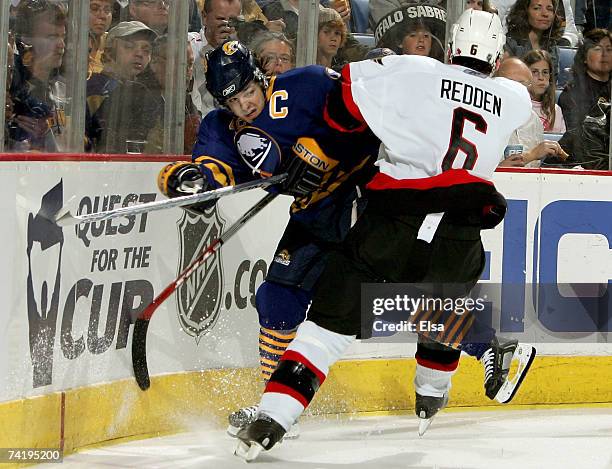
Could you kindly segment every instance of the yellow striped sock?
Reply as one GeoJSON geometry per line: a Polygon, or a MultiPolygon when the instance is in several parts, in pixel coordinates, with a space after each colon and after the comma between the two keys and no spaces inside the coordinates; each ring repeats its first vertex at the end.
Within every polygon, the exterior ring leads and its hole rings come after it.
{"type": "Polygon", "coordinates": [[[289,331],[278,331],[264,328],[260,328],[259,343],[260,366],[263,380],[266,383],[276,368],[280,359],[290,343],[295,336],[295,330],[289,331]]]}

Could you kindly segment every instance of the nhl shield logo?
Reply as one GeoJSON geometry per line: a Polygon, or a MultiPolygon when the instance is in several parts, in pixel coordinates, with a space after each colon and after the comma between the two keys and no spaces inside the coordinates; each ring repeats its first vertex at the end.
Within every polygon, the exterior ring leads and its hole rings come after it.
{"type": "MultiPolygon", "coordinates": [[[[221,252],[217,251],[215,255],[211,256],[206,264],[202,266],[195,272],[179,287],[176,295],[179,321],[183,330],[198,341],[205,334],[214,327],[217,320],[223,293],[223,274],[221,256],[221,252]]],[[[180,255],[179,272],[184,270],[212,241],[221,235],[224,223],[218,215],[217,209],[213,208],[201,216],[194,215],[185,210],[178,224],[180,241],[180,255]]]]}

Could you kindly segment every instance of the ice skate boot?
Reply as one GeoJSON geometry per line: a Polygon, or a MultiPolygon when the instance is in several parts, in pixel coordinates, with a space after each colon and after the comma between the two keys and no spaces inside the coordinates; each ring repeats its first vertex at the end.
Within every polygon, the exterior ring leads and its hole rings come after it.
{"type": "Polygon", "coordinates": [[[415,412],[419,420],[419,428],[418,430],[419,436],[423,436],[429,427],[435,415],[447,405],[448,401],[448,394],[444,394],[442,397],[426,396],[422,395],[417,392],[416,394],[415,407],[415,412]]]}
{"type": "Polygon", "coordinates": [[[255,460],[262,450],[269,450],[277,443],[282,440],[286,432],[284,428],[277,422],[265,414],[260,414],[256,420],[248,425],[237,433],[238,442],[235,448],[234,454],[248,462],[255,460]]]}
{"type": "Polygon", "coordinates": [[[518,390],[523,381],[536,355],[536,349],[532,346],[528,344],[522,344],[515,340],[503,340],[501,344],[496,337],[491,342],[490,347],[485,351],[480,360],[484,367],[484,383],[486,394],[491,400],[495,400],[501,403],[506,403],[510,402],[518,390]],[[513,376],[509,376],[510,366],[515,359],[518,363],[517,371],[513,376]]]}
{"type": "MultiPolygon", "coordinates": [[[[258,409],[258,405],[254,405],[252,406],[244,407],[232,413],[228,416],[228,425],[227,432],[231,437],[235,438],[240,430],[257,419],[258,409]]],[[[298,438],[300,434],[300,430],[298,422],[296,421],[287,432],[284,437],[286,439],[294,439],[298,438]]]]}

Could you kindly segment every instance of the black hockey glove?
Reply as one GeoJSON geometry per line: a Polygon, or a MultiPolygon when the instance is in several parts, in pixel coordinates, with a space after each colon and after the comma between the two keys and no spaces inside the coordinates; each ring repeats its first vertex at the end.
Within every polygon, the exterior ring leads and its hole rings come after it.
{"type": "Polygon", "coordinates": [[[282,194],[290,195],[296,197],[301,197],[306,196],[317,190],[320,186],[324,175],[324,173],[297,157],[293,157],[282,171],[288,174],[287,178],[280,184],[282,194]]]}
{"type": "MultiPolygon", "coordinates": [[[[167,165],[161,170],[158,176],[158,187],[163,194],[170,198],[185,196],[205,192],[212,189],[210,185],[203,176],[197,164],[185,162],[176,162],[167,165]]],[[[181,207],[199,215],[212,208],[215,204],[217,200],[212,200],[181,207]]]]}
{"type": "Polygon", "coordinates": [[[298,197],[306,196],[319,189],[326,173],[332,170],[339,162],[327,157],[314,139],[304,137],[299,139],[292,149],[294,153],[282,168],[282,172],[286,172],[288,175],[287,179],[280,185],[281,189],[281,193],[298,197]]]}
{"type": "Polygon", "coordinates": [[[507,209],[507,202],[503,195],[496,191],[495,191],[491,199],[491,203],[483,206],[481,214],[481,229],[491,229],[496,227],[504,219],[507,209]]]}

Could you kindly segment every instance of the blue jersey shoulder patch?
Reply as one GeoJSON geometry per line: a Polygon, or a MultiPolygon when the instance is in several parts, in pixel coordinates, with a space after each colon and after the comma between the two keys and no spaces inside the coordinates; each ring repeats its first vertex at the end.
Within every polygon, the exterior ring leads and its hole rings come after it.
{"type": "Polygon", "coordinates": [[[269,177],[279,168],[281,160],[281,151],[279,146],[275,139],[266,132],[254,126],[244,126],[235,133],[234,141],[239,154],[246,165],[252,170],[253,174],[260,174],[264,177],[269,177]]]}

